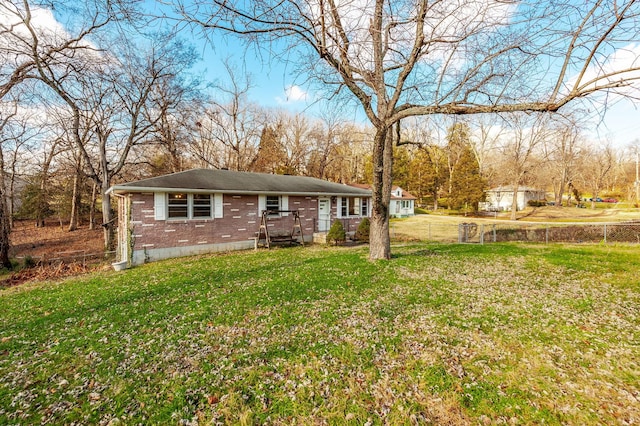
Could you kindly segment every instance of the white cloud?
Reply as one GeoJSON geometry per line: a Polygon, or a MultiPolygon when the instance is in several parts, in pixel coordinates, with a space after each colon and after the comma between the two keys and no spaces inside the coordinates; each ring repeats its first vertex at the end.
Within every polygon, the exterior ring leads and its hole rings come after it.
{"type": "Polygon", "coordinates": [[[290,104],[300,102],[305,102],[310,98],[309,94],[297,85],[290,85],[285,90],[284,97],[276,97],[276,101],[280,104],[290,104]]]}
{"type": "MultiPolygon", "coordinates": [[[[51,10],[37,7],[32,7],[30,11],[31,13],[31,24],[38,36],[50,43],[55,43],[60,40],[68,39],[70,36],[62,24],[55,19],[51,10]]],[[[0,28],[7,30],[19,37],[30,37],[28,29],[22,22],[25,11],[13,6],[13,3],[0,8],[0,28]]],[[[9,38],[5,38],[5,43],[15,42],[15,40],[9,38]]]]}
{"type": "MultiPolygon", "coordinates": [[[[17,63],[32,54],[31,50],[35,42],[25,22],[27,15],[27,11],[18,5],[7,2],[0,4],[0,32],[4,34],[0,39],[0,59],[8,63],[17,63]]],[[[52,10],[32,5],[29,10],[30,14],[30,25],[37,38],[38,49],[45,54],[50,54],[51,47],[64,45],[68,41],[78,35],[70,33],[66,26],[56,19],[52,10]]],[[[95,46],[86,37],[79,41],[75,42],[73,46],[87,48],[76,52],[76,57],[83,57],[87,59],[96,59],[100,56],[95,46]]]]}

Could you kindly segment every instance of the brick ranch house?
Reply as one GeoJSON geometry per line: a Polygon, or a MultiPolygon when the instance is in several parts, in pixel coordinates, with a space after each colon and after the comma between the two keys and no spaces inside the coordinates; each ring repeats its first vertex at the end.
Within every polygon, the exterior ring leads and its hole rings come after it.
{"type": "Polygon", "coordinates": [[[305,241],[310,242],[315,236],[326,234],[332,222],[337,219],[342,221],[347,232],[354,232],[362,218],[371,216],[371,191],[309,177],[202,169],[195,169],[113,186],[107,191],[118,199],[117,263],[123,267],[161,259],[205,253],[254,248],[261,224],[264,210],[270,211],[264,215],[270,233],[291,232],[295,217],[299,218],[299,225],[305,241]]]}

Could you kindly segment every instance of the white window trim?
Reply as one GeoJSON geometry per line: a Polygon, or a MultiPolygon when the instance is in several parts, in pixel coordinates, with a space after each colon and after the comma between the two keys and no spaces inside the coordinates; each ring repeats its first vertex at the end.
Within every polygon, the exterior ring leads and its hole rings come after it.
{"type": "Polygon", "coordinates": [[[166,194],[165,200],[166,204],[166,216],[167,220],[188,220],[190,215],[192,214],[192,198],[190,193],[184,193],[172,192],[166,194]],[[169,217],[169,210],[170,206],[169,197],[173,194],[184,194],[187,196],[187,200],[186,209],[187,216],[175,217],[169,217]]]}
{"type": "MultiPolygon", "coordinates": [[[[187,197],[187,217],[177,217],[169,218],[168,209],[169,211],[169,193],[165,192],[158,192],[154,194],[154,214],[155,220],[178,221],[191,220],[189,221],[208,220],[216,218],[223,218],[223,194],[218,193],[212,194],[208,194],[210,197],[210,201],[211,215],[194,217],[193,213],[194,211],[194,193],[186,193],[187,197]]],[[[175,194],[179,192],[171,192],[175,194]]]]}
{"type": "Polygon", "coordinates": [[[339,218],[353,218],[368,217],[370,212],[371,206],[371,198],[367,197],[337,197],[337,212],[336,216],[339,218]],[[357,203],[357,214],[353,215],[349,215],[350,208],[349,201],[351,199],[358,199],[357,203]],[[367,214],[365,215],[362,214],[362,200],[367,199],[367,214]],[[345,198],[347,202],[346,207],[346,216],[342,214],[343,200],[345,198]]]}
{"type": "MultiPolygon", "coordinates": [[[[266,202],[267,197],[278,197],[278,210],[280,211],[289,209],[288,195],[259,195],[258,200],[258,211],[260,215],[267,209],[266,202]]],[[[270,215],[268,216],[273,218],[280,217],[284,217],[289,215],[288,211],[276,214],[270,215]]]]}

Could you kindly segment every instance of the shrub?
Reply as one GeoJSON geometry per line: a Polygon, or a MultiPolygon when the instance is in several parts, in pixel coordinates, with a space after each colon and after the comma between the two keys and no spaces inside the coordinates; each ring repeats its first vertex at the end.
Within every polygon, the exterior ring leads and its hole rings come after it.
{"type": "Polygon", "coordinates": [[[327,242],[333,241],[335,245],[346,240],[346,233],[343,226],[342,222],[338,220],[333,222],[327,236],[327,242]]]}
{"type": "Polygon", "coordinates": [[[356,240],[360,241],[367,242],[369,241],[370,227],[370,222],[369,218],[363,218],[358,227],[356,231],[355,236],[356,240]]]}
{"type": "Polygon", "coordinates": [[[542,207],[547,205],[547,202],[544,200],[530,200],[526,203],[531,207],[542,207]]]}
{"type": "Polygon", "coordinates": [[[37,262],[29,255],[28,255],[24,257],[23,262],[23,266],[26,270],[26,268],[31,268],[35,266],[37,262]]]}

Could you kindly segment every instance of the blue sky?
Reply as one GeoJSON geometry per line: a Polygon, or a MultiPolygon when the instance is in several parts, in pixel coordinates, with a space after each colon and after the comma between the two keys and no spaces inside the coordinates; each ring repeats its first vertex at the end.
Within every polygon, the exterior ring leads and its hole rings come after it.
{"type": "MultiPolygon", "coordinates": [[[[295,65],[286,63],[281,60],[270,58],[262,51],[259,58],[255,51],[246,48],[234,37],[216,35],[212,46],[203,42],[201,34],[190,35],[202,54],[202,60],[198,67],[207,71],[205,76],[208,81],[223,80],[228,77],[222,62],[229,57],[237,66],[244,65],[252,76],[253,88],[250,93],[251,100],[266,107],[280,107],[296,112],[304,112],[310,115],[317,114],[325,101],[316,101],[324,97],[322,93],[314,93],[314,89],[318,89],[318,85],[309,86],[303,77],[298,76],[294,71],[295,65]]],[[[594,142],[609,142],[618,148],[640,143],[640,103],[636,104],[630,99],[625,99],[618,96],[611,97],[605,102],[604,95],[597,94],[582,100],[573,101],[565,110],[575,107],[586,112],[586,128],[583,128],[585,135],[594,142]]],[[[631,43],[617,54],[612,55],[612,65],[617,60],[629,56],[637,62],[640,55],[640,43],[631,43]]],[[[341,110],[344,119],[367,123],[361,108],[353,101],[350,110],[341,110]]],[[[190,34],[184,33],[185,38],[190,34]]]]}
{"type": "MultiPolygon", "coordinates": [[[[199,39],[193,42],[201,47],[198,51],[203,53],[201,61],[196,68],[200,70],[206,70],[205,77],[210,82],[227,79],[227,73],[223,65],[224,58],[231,58],[233,62],[239,65],[243,63],[251,74],[254,86],[250,93],[251,100],[266,107],[284,108],[293,112],[305,112],[310,115],[317,114],[323,101],[315,102],[321,95],[313,92],[292,70],[293,66],[263,57],[264,63],[251,50],[245,55],[245,49],[239,41],[225,38],[216,41],[215,49],[203,45],[199,39]]],[[[587,102],[580,106],[588,110],[590,129],[585,129],[586,135],[595,142],[609,142],[618,147],[625,147],[640,140],[640,105],[635,105],[633,101],[619,97],[608,103],[603,119],[600,115],[602,106],[595,102],[587,102]]],[[[352,115],[346,119],[366,122],[362,111],[354,105],[352,115]]]]}

